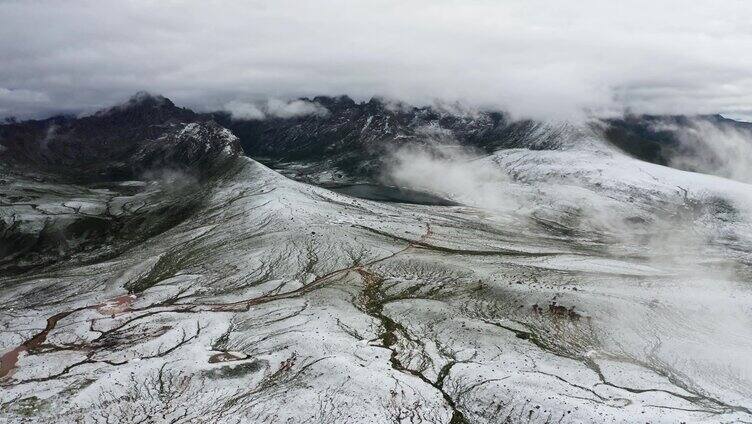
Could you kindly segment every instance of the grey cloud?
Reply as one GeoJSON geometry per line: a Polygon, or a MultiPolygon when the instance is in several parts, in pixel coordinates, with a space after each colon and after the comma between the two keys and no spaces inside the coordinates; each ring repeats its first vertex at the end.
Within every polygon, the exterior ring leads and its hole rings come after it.
{"type": "Polygon", "coordinates": [[[275,117],[288,118],[298,116],[314,115],[319,116],[325,116],[329,113],[327,109],[318,103],[301,100],[296,100],[288,102],[282,101],[278,99],[270,99],[267,103],[267,114],[275,117]]]}
{"type": "Polygon", "coordinates": [[[0,117],[8,117],[16,115],[22,116],[31,114],[38,110],[49,106],[50,102],[50,98],[44,93],[23,89],[11,90],[0,87],[0,117]]]}
{"type": "Polygon", "coordinates": [[[234,119],[243,120],[259,120],[274,117],[283,118],[287,118],[312,115],[317,116],[326,116],[330,113],[325,107],[315,102],[300,100],[284,101],[276,98],[272,98],[263,103],[242,102],[237,100],[229,102],[224,105],[223,110],[229,112],[234,119]]]}
{"type": "Polygon", "coordinates": [[[232,118],[238,120],[260,120],[265,118],[266,114],[256,105],[252,103],[237,101],[231,101],[224,105],[223,110],[229,112],[232,118]]]}
{"type": "Polygon", "coordinates": [[[569,118],[586,114],[614,115],[626,110],[655,113],[708,113],[749,114],[752,110],[752,27],[748,24],[752,3],[732,0],[686,2],[675,0],[637,0],[628,2],[519,0],[462,2],[449,0],[400,2],[395,0],[360,2],[341,0],[291,1],[145,1],[0,1],[0,88],[44,94],[50,102],[18,103],[0,96],[0,113],[22,115],[44,114],[59,111],[84,111],[114,104],[140,89],[162,94],[183,105],[201,109],[218,109],[234,99],[286,99],[323,94],[347,94],[359,100],[378,95],[415,104],[429,104],[440,98],[447,104],[459,101],[472,106],[502,108],[518,115],[553,118],[569,118]]]}

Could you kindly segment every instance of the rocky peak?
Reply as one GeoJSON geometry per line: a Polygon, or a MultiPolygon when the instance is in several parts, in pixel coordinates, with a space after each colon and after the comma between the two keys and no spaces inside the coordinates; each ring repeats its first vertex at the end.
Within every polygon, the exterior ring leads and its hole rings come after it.
{"type": "Polygon", "coordinates": [[[123,103],[119,105],[101,110],[89,117],[83,118],[81,122],[86,122],[91,121],[98,125],[106,124],[110,122],[117,125],[125,122],[134,123],[140,125],[146,124],[150,125],[159,124],[163,124],[170,121],[175,122],[192,120],[197,116],[194,112],[188,109],[178,107],[170,100],[160,95],[154,95],[143,91],[136,94],[123,103]]]}
{"type": "Polygon", "coordinates": [[[346,95],[339,96],[317,96],[313,98],[313,102],[318,103],[325,107],[330,111],[339,111],[357,106],[357,103],[353,99],[346,95]]]}
{"type": "Polygon", "coordinates": [[[190,110],[178,107],[170,100],[164,97],[141,92],[120,105],[108,108],[86,117],[23,122],[0,126],[0,160],[13,165],[32,168],[39,171],[77,180],[99,180],[133,178],[150,165],[181,167],[210,160],[214,157],[239,154],[240,148],[236,138],[230,131],[212,122],[210,117],[197,114],[190,110]]]}

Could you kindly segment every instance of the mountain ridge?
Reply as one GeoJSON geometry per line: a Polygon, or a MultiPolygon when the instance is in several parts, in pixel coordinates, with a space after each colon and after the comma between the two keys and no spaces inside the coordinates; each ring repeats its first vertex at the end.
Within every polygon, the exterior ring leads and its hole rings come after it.
{"type": "MultiPolygon", "coordinates": [[[[358,103],[348,96],[317,96],[298,100],[324,106],[329,113],[286,117],[270,116],[263,119],[237,119],[225,111],[199,113],[178,106],[163,96],[139,92],[122,104],[107,108],[84,117],[57,116],[45,119],[0,124],[0,158],[9,164],[30,165],[46,172],[65,174],[72,167],[84,168],[98,179],[124,179],[157,164],[140,164],[131,167],[127,162],[144,161],[146,150],[167,157],[167,145],[157,149],[154,141],[191,123],[229,129],[246,155],[271,162],[301,162],[313,166],[312,171],[334,170],[346,180],[375,180],[383,170],[391,153],[405,147],[457,146],[483,155],[501,149],[522,148],[533,150],[559,149],[568,142],[566,128],[527,119],[515,120],[502,111],[466,110],[455,105],[419,107],[390,102],[378,97],[358,103]]],[[[716,115],[627,115],[623,117],[595,121],[590,124],[609,143],[625,153],[640,160],[667,166],[676,166],[676,156],[704,154],[694,147],[682,145],[679,132],[698,120],[725,128],[752,131],[752,125],[716,115]]],[[[679,164],[680,169],[706,171],[679,164]]],[[[180,168],[186,164],[173,163],[180,168]]]]}

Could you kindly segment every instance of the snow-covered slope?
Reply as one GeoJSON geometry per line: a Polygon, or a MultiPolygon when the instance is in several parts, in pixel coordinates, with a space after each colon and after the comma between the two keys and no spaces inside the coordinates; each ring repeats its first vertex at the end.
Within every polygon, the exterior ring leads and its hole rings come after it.
{"type": "MultiPolygon", "coordinates": [[[[569,126],[536,129],[557,137],[556,150],[508,149],[489,154],[399,150],[389,171],[392,181],[456,201],[450,207],[365,201],[292,180],[241,154],[236,136],[211,121],[180,122],[183,112],[172,110],[152,138],[136,142],[128,181],[53,180],[53,174],[2,167],[0,248],[0,422],[417,422],[431,423],[752,422],[752,293],[752,185],[637,161],[608,146],[597,131],[569,126]]],[[[120,149],[112,145],[104,151],[106,159],[118,161],[120,149]]],[[[91,144],[68,140],[85,151],[91,144]]]]}
{"type": "MultiPolygon", "coordinates": [[[[657,240],[622,238],[585,213],[589,202],[609,201],[614,217],[643,217],[651,210],[678,211],[709,193],[742,199],[749,194],[747,186],[638,163],[614,154],[595,164],[586,153],[510,151],[487,160],[519,176],[498,188],[514,202],[531,195],[541,201],[529,209],[469,206],[441,207],[378,203],[351,198],[284,178],[250,159],[241,158],[210,181],[204,202],[179,224],[110,258],[1,278],[2,325],[3,363],[2,417],[7,421],[160,422],[585,422],[728,422],[751,419],[752,382],[747,357],[751,353],[749,280],[748,217],[739,204],[728,221],[707,212],[671,220],[673,233],[718,225],[735,234],[735,240],[683,242],[673,252],[657,240]]],[[[658,225],[634,219],[632,225],[658,225]]]]}

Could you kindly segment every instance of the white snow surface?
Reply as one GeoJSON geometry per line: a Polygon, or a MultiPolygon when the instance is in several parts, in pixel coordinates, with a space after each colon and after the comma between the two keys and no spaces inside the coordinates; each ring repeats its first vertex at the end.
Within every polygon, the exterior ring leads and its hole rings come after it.
{"type": "MultiPolygon", "coordinates": [[[[238,167],[215,181],[204,205],[180,224],[104,262],[55,267],[43,272],[0,277],[0,348],[6,353],[44,330],[50,316],[68,311],[47,334],[45,345],[22,355],[11,375],[0,381],[0,422],[353,422],[495,423],[500,422],[652,422],[752,422],[752,268],[752,185],[639,162],[590,142],[558,151],[507,150],[477,161],[478,166],[494,168],[495,187],[471,180],[467,191],[448,193],[466,206],[446,207],[380,203],[356,199],[288,179],[250,159],[238,158],[238,167]],[[125,312],[105,316],[92,307],[127,294],[124,285],[145,282],[125,312]]],[[[102,207],[94,199],[69,199],[58,208],[96,214],[102,207]]]]}

